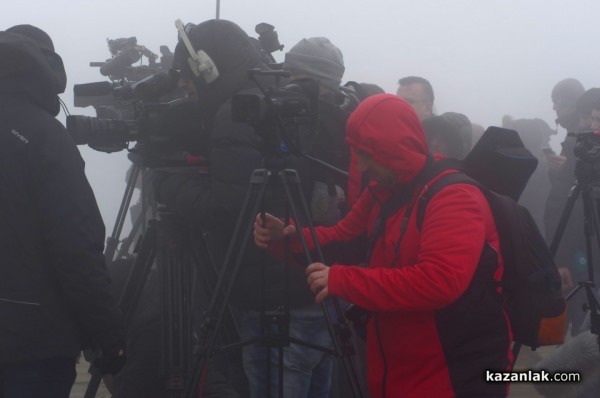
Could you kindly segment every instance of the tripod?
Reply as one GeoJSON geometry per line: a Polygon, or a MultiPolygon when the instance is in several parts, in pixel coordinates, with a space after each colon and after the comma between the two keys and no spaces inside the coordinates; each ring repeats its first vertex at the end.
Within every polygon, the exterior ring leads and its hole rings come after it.
{"type": "MultiPolygon", "coordinates": [[[[301,220],[306,220],[312,236],[319,261],[324,261],[300,185],[300,180],[296,171],[291,169],[258,169],[253,172],[248,190],[229,245],[216,287],[210,302],[201,330],[200,342],[195,351],[196,357],[190,381],[185,394],[185,398],[194,398],[200,386],[203,372],[209,358],[217,352],[249,344],[264,344],[278,349],[279,367],[278,396],[283,398],[283,349],[290,344],[298,344],[338,356],[343,359],[346,374],[355,398],[364,398],[363,388],[352,360],[354,349],[351,342],[352,331],[343,315],[339,302],[334,299],[328,299],[336,313],[336,325],[325,302],[321,304],[329,333],[333,341],[334,349],[318,346],[289,336],[289,295],[285,298],[283,307],[274,311],[269,311],[262,314],[263,330],[275,330],[274,333],[222,347],[216,349],[217,334],[222,325],[224,316],[244,254],[247,247],[255,216],[259,211],[263,211],[262,204],[267,186],[275,176],[284,189],[286,200],[285,217],[289,220],[290,212],[295,221],[306,259],[308,263],[312,262],[307,242],[302,234],[301,220]],[[295,199],[300,202],[300,215],[295,199]]],[[[289,257],[286,248],[285,276],[285,290],[289,289],[289,257]]],[[[268,369],[270,373],[270,359],[268,369]]]]}
{"type": "MultiPolygon", "coordinates": [[[[118,302],[123,315],[124,330],[130,331],[145,287],[152,268],[156,265],[160,286],[160,310],[162,330],[160,375],[164,375],[166,393],[169,398],[181,397],[189,377],[192,363],[193,339],[192,315],[193,280],[200,280],[204,282],[203,289],[210,293],[217,279],[217,271],[211,258],[204,235],[197,237],[190,231],[186,222],[165,208],[159,208],[157,218],[149,221],[148,226],[137,246],[137,255],[118,302]],[[200,274],[200,278],[195,278],[195,272],[200,274]]],[[[111,262],[116,250],[122,225],[131,197],[132,187],[140,170],[136,165],[125,193],[119,216],[111,239],[116,243],[111,246],[107,245],[106,258],[111,262]]],[[[85,398],[95,398],[102,376],[92,365],[89,370],[92,376],[85,393],[85,398]]],[[[237,325],[231,313],[227,312],[225,332],[227,341],[238,341],[237,325]]],[[[146,219],[142,211],[134,225],[140,224],[146,219]]]]}
{"type": "Polygon", "coordinates": [[[577,158],[575,168],[576,181],[570,192],[567,202],[561,214],[557,228],[550,245],[550,251],[554,257],[557,253],[560,242],[564,234],[570,216],[578,197],[582,198],[584,217],[584,223],[583,228],[585,240],[587,260],[587,280],[578,282],[576,287],[567,295],[566,300],[571,299],[581,288],[586,292],[587,308],[590,312],[591,326],[591,333],[600,335],[600,305],[595,290],[593,253],[592,242],[592,236],[596,237],[596,244],[600,249],[600,229],[598,221],[600,206],[600,182],[596,177],[595,164],[577,158]]]}
{"type": "MultiPolygon", "coordinates": [[[[105,259],[108,264],[112,263],[115,259],[116,254],[118,259],[122,253],[126,252],[129,248],[129,242],[140,228],[144,217],[141,213],[134,223],[133,227],[128,238],[119,252],[117,253],[118,246],[120,242],[120,237],[126,219],[138,178],[142,169],[139,165],[134,163],[131,168],[124,193],[113,228],[112,234],[108,237],[104,253],[105,259]]],[[[84,398],[91,398],[95,397],[102,378],[100,371],[91,364],[88,371],[91,376],[90,380],[87,386],[84,398]]]]}

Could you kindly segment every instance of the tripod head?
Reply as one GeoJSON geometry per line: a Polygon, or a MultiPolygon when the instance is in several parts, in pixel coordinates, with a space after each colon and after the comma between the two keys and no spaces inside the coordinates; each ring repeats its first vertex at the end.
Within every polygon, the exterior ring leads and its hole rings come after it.
{"type": "Polygon", "coordinates": [[[584,184],[600,184],[600,131],[587,131],[578,133],[570,132],[566,135],[576,138],[574,153],[576,158],[575,171],[575,176],[578,182],[584,184]]]}

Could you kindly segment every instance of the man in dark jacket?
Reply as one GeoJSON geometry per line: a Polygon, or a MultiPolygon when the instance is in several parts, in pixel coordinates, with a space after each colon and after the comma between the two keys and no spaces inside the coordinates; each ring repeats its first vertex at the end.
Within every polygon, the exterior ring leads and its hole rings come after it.
{"type": "Polygon", "coordinates": [[[124,340],[119,311],[109,289],[109,280],[103,256],[104,228],[93,193],[85,177],[83,160],[66,130],[54,117],[60,112],[58,94],[65,90],[66,77],[61,58],[54,51],[52,40],[44,31],[29,25],[18,25],[0,33],[0,204],[3,216],[0,225],[0,349],[0,393],[4,398],[19,397],[68,397],[75,378],[75,362],[82,348],[95,346],[101,349],[103,356],[97,363],[103,373],[116,373],[124,363],[124,340]]]}
{"type": "MultiPolygon", "coordinates": [[[[372,176],[372,182],[345,218],[332,227],[316,227],[316,235],[321,245],[352,238],[366,231],[373,235],[376,224],[384,226],[374,242],[367,266],[313,263],[307,268],[308,282],[319,303],[330,295],[350,301],[374,313],[368,324],[367,337],[368,383],[373,398],[397,397],[449,398],[454,397],[473,397],[502,398],[507,395],[507,383],[485,383],[485,369],[507,370],[510,366],[510,330],[496,287],[503,270],[498,237],[492,213],[482,192],[470,184],[452,184],[439,191],[428,204],[421,229],[416,226],[417,211],[411,211],[429,186],[442,176],[457,170],[437,171],[430,157],[423,129],[416,113],[406,101],[394,95],[382,94],[365,99],[351,115],[347,125],[347,141],[358,154],[361,168],[372,176]],[[384,208],[388,208],[390,217],[379,219],[384,208]]],[[[292,237],[293,250],[299,247],[294,225],[285,227],[279,219],[268,214],[265,225],[259,215],[255,224],[255,242],[260,248],[274,247],[284,235],[292,237]]],[[[305,228],[302,232],[311,245],[312,241],[305,228]]]]}
{"type": "MultiPolygon", "coordinates": [[[[343,197],[342,186],[345,179],[331,176],[328,170],[311,164],[308,160],[289,154],[274,155],[265,151],[265,134],[260,128],[256,130],[245,124],[236,124],[231,120],[232,98],[235,94],[252,90],[257,94],[256,83],[249,79],[247,70],[253,68],[268,70],[256,47],[238,26],[229,21],[212,20],[196,25],[188,25],[185,30],[193,47],[191,51],[181,39],[175,50],[175,65],[181,72],[181,84],[190,97],[196,100],[205,117],[204,129],[207,145],[204,151],[209,163],[208,177],[191,178],[182,176],[170,176],[157,184],[158,200],[182,215],[192,219],[196,226],[209,232],[209,245],[216,265],[222,263],[247,191],[252,171],[265,167],[264,157],[277,158],[284,166],[296,169],[300,175],[303,193],[322,223],[333,223],[340,217],[339,210],[328,201],[341,201],[343,197]],[[205,61],[200,66],[194,59],[195,52],[205,61]],[[317,174],[321,179],[322,185],[315,184],[317,174]],[[324,204],[317,203],[319,198],[325,198],[324,204]]],[[[300,266],[292,266],[289,289],[285,290],[285,274],[281,263],[268,255],[264,262],[259,251],[251,244],[244,253],[231,301],[243,314],[240,324],[242,339],[261,337],[258,315],[262,310],[272,310],[284,305],[287,296],[291,310],[290,333],[292,337],[326,347],[332,345],[321,310],[313,304],[312,294],[304,282],[304,269],[300,266]],[[263,262],[265,271],[260,273],[263,262]]],[[[303,40],[285,63],[295,77],[318,79],[324,89],[322,97],[335,97],[327,102],[333,107],[342,105],[335,99],[344,69],[341,52],[325,38],[303,40]]],[[[327,396],[331,382],[332,359],[322,352],[292,343],[285,351],[286,360],[284,378],[287,398],[306,397],[310,390],[313,397],[327,396]]],[[[275,365],[271,381],[265,377],[264,347],[244,346],[244,368],[249,380],[251,397],[265,397],[270,389],[277,395],[278,373],[275,365]]],[[[348,152],[344,153],[343,132],[345,117],[340,117],[343,121],[335,134],[319,133],[316,147],[329,147],[329,152],[312,154],[341,168],[348,168],[348,152]]],[[[279,190],[279,197],[267,196],[269,209],[281,209],[283,192],[279,190]]],[[[263,77],[260,84],[267,88],[274,85],[274,79],[263,77]]],[[[321,117],[334,123],[334,117],[321,117]]]]}
{"type": "MultiPolygon", "coordinates": [[[[569,192],[574,182],[575,157],[573,151],[575,144],[575,137],[566,136],[563,142],[560,155],[553,154],[547,156],[549,175],[552,187],[545,205],[544,222],[547,242],[550,242],[555,232],[569,192]]],[[[551,99],[557,116],[556,121],[557,127],[561,126],[568,132],[575,132],[580,131],[580,120],[576,106],[578,100],[585,92],[584,88],[578,80],[571,78],[559,81],[554,87],[551,93],[551,99]]]]}
{"type": "MultiPolygon", "coordinates": [[[[349,149],[344,141],[346,120],[355,105],[339,88],[345,68],[342,53],[330,40],[324,37],[303,38],[286,53],[283,69],[290,72],[292,81],[307,78],[319,83],[318,107],[319,119],[318,132],[309,154],[342,170],[349,170],[349,149]]],[[[284,349],[284,396],[292,398],[328,398],[332,382],[333,356],[320,350],[294,343],[284,349]]],[[[341,219],[342,213],[341,205],[345,204],[346,188],[346,178],[326,167],[297,157],[291,157],[286,163],[297,170],[303,183],[305,199],[310,205],[310,216],[314,225],[332,225],[341,219]]],[[[297,286],[290,294],[293,304],[290,309],[290,336],[305,343],[309,342],[325,348],[332,348],[332,343],[322,309],[314,303],[310,290],[305,290],[303,272],[294,275],[293,283],[297,286]]],[[[269,348],[258,346],[246,346],[244,350],[244,366],[250,382],[252,398],[268,396],[270,385],[271,396],[277,396],[278,379],[277,350],[272,348],[270,360],[268,353],[269,348]],[[270,380],[265,372],[269,359],[273,365],[270,380]]],[[[242,333],[247,340],[261,336],[260,317],[260,306],[246,310],[242,320],[242,333]]],[[[282,266],[278,264],[277,275],[283,281],[282,266]]],[[[303,270],[304,265],[294,265],[295,272],[303,270]]],[[[342,248],[336,248],[331,252],[325,252],[326,258],[342,248]]],[[[280,294],[279,302],[283,303],[284,296],[280,294]]]]}

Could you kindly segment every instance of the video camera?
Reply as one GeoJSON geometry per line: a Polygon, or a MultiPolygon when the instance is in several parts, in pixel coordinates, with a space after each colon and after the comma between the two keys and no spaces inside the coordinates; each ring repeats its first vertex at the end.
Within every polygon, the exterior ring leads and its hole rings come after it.
{"type": "Polygon", "coordinates": [[[77,145],[87,145],[96,150],[109,153],[127,149],[130,142],[140,142],[155,149],[172,147],[173,141],[179,138],[194,135],[201,124],[193,102],[183,98],[161,103],[160,98],[174,90],[177,86],[178,74],[173,69],[168,72],[161,72],[134,83],[121,82],[117,84],[106,82],[83,84],[74,86],[76,106],[95,105],[97,117],[73,115],[67,117],[67,128],[77,145]],[[125,117],[117,108],[128,105],[133,113],[125,117]],[[101,101],[120,105],[116,106],[98,106],[101,101]]]}
{"type": "Polygon", "coordinates": [[[111,78],[112,82],[106,81],[74,85],[74,103],[76,107],[94,106],[97,117],[74,115],[67,116],[67,128],[77,145],[87,145],[93,149],[109,153],[128,149],[131,142],[139,143],[132,151],[140,153],[142,158],[166,155],[188,147],[195,141],[201,121],[194,103],[177,90],[179,74],[170,67],[172,63],[172,52],[165,46],[161,46],[161,63],[156,62],[158,56],[142,46],[138,45],[135,37],[108,40],[109,49],[113,57],[105,63],[90,63],[91,66],[100,66],[100,73],[111,78]],[[130,66],[143,57],[149,58],[149,65],[130,66]]]}
{"type": "Polygon", "coordinates": [[[574,153],[577,160],[575,170],[575,174],[578,180],[579,181],[585,183],[600,182],[600,131],[588,131],[586,132],[580,132],[576,133],[570,132],[566,135],[576,138],[574,153]]]}
{"type": "MultiPolygon", "coordinates": [[[[199,131],[202,125],[201,115],[192,100],[183,99],[183,93],[177,90],[178,72],[172,69],[173,54],[165,45],[160,48],[162,56],[159,64],[157,55],[138,43],[135,37],[107,40],[112,58],[103,63],[93,62],[89,66],[100,67],[100,73],[113,81],[74,85],[74,103],[76,107],[94,106],[97,117],[67,116],[67,128],[77,145],[87,145],[96,150],[109,153],[129,149],[130,142],[139,142],[135,149],[145,158],[146,153],[153,156],[186,150],[202,150],[205,145],[199,131]],[[131,66],[144,57],[148,59],[148,65],[131,66]]],[[[283,49],[273,26],[262,22],[255,27],[259,38],[254,40],[264,59],[274,70],[282,66],[275,64],[271,52],[283,49]]],[[[286,96],[272,93],[263,96],[282,104],[282,110],[292,107],[293,98],[279,98],[286,96]]],[[[294,129],[286,122],[297,112],[299,118],[305,117],[300,103],[296,111],[282,112],[281,120],[285,122],[286,132],[294,129]]],[[[254,110],[242,105],[240,118],[251,124],[256,121],[246,113],[254,110]]],[[[263,110],[266,99],[247,105],[263,107],[257,110],[264,116],[273,113],[263,110]]],[[[289,146],[296,149],[296,145],[290,140],[289,146]]],[[[272,72],[276,74],[285,74],[281,70],[272,72]]],[[[285,136],[297,136],[291,132],[285,136]]],[[[300,90],[295,96],[302,95],[300,90]]]]}
{"type": "Polygon", "coordinates": [[[157,62],[158,56],[144,46],[138,45],[136,37],[128,37],[130,38],[106,39],[112,58],[104,62],[90,62],[90,67],[100,67],[100,73],[104,76],[108,76],[112,81],[123,79],[134,82],[169,68],[172,63],[174,55],[167,46],[160,46],[160,62],[157,62]],[[148,61],[148,65],[131,66],[139,61],[145,56],[148,61]]]}
{"type": "Polygon", "coordinates": [[[249,69],[248,76],[256,82],[258,88],[234,95],[232,99],[232,120],[237,123],[245,123],[253,127],[256,133],[263,138],[264,146],[262,152],[265,157],[284,157],[290,154],[301,156],[307,154],[311,149],[315,141],[318,131],[318,104],[319,88],[317,83],[311,79],[301,79],[290,81],[286,85],[280,86],[281,78],[289,78],[290,73],[278,70],[271,70],[249,69]],[[270,77],[275,77],[275,85],[265,89],[261,86],[258,77],[270,77]]]}
{"type": "Polygon", "coordinates": [[[572,136],[576,138],[576,143],[574,149],[574,153],[576,157],[589,163],[595,163],[600,162],[600,131],[587,131],[589,132],[571,133],[573,132],[568,133],[568,136],[572,136]]]}

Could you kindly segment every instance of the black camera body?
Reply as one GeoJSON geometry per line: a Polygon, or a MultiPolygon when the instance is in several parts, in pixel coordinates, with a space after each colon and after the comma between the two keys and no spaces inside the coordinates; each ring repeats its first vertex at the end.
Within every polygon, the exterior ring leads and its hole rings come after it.
{"type": "Polygon", "coordinates": [[[574,154],[576,158],[575,173],[578,182],[585,183],[600,183],[600,132],[589,131],[576,133],[569,132],[567,136],[572,136],[576,138],[576,142],[574,148],[574,154]]]}
{"type": "Polygon", "coordinates": [[[194,102],[186,99],[181,99],[168,102],[158,102],[143,100],[135,100],[133,104],[134,114],[133,119],[122,119],[117,116],[110,119],[110,114],[115,111],[108,108],[97,108],[97,112],[102,117],[93,117],[73,115],[67,117],[67,129],[77,145],[86,145],[98,151],[110,153],[128,149],[131,142],[136,142],[142,145],[137,148],[138,151],[146,150],[155,153],[165,153],[176,150],[180,146],[177,142],[186,141],[187,137],[192,137],[198,133],[198,128],[201,124],[200,116],[196,110],[194,102]]]}
{"type": "Polygon", "coordinates": [[[281,158],[291,154],[301,156],[308,153],[311,149],[318,133],[318,104],[319,88],[317,83],[311,79],[300,79],[291,81],[281,87],[279,80],[283,77],[289,77],[289,73],[278,70],[264,70],[250,69],[247,74],[257,83],[257,88],[237,94],[232,97],[232,120],[237,123],[244,123],[253,127],[255,132],[263,139],[263,155],[267,158],[277,157],[281,158]],[[277,78],[275,84],[265,90],[259,83],[258,76],[269,76],[277,78]]]}
{"type": "Polygon", "coordinates": [[[101,75],[109,77],[113,81],[124,79],[131,81],[138,81],[148,76],[158,73],[171,65],[173,60],[173,54],[167,46],[160,46],[161,55],[158,63],[159,56],[148,49],[144,46],[138,44],[135,36],[127,38],[107,39],[108,47],[112,58],[104,62],[91,62],[89,66],[99,67],[101,75]],[[144,57],[148,60],[148,65],[131,66],[140,60],[144,57]]]}
{"type": "Polygon", "coordinates": [[[574,135],[576,138],[576,143],[574,149],[574,153],[577,158],[589,163],[596,163],[600,162],[600,132],[589,131],[591,132],[569,133],[569,135],[574,135]]]}
{"type": "Polygon", "coordinates": [[[194,102],[183,98],[183,93],[177,90],[179,75],[177,71],[170,69],[172,54],[166,46],[161,46],[161,63],[156,62],[158,56],[142,46],[138,45],[135,37],[107,41],[113,58],[104,63],[92,63],[91,66],[100,66],[100,73],[111,78],[112,82],[106,81],[74,85],[74,103],[76,107],[84,107],[93,106],[96,111],[96,117],[73,115],[67,117],[67,129],[77,145],[87,145],[95,150],[110,153],[126,149],[140,153],[142,159],[153,157],[168,156],[185,148],[198,146],[198,130],[202,124],[194,102]],[[144,56],[149,59],[149,65],[130,66],[144,56]],[[135,148],[129,149],[131,142],[137,142],[135,148]]]}

